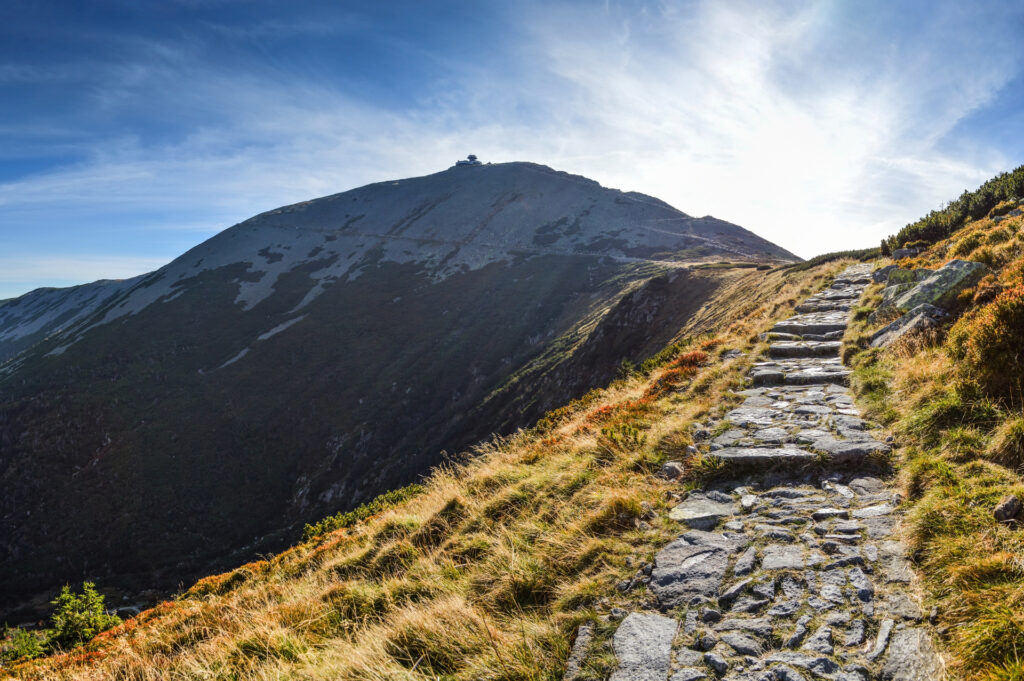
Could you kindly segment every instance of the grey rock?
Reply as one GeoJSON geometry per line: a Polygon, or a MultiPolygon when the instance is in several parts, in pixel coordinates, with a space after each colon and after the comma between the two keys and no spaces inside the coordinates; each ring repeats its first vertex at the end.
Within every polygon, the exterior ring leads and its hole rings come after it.
{"type": "Polygon", "coordinates": [[[812,519],[819,521],[837,518],[841,518],[845,519],[849,518],[849,512],[847,509],[827,508],[823,508],[817,510],[812,513],[812,519]]]}
{"type": "Polygon", "coordinates": [[[768,355],[774,358],[795,358],[829,356],[837,356],[841,348],[841,342],[833,341],[816,342],[812,341],[780,341],[770,345],[768,355]]]}
{"type": "Polygon", "coordinates": [[[563,677],[563,681],[575,681],[580,675],[587,657],[588,648],[593,638],[594,628],[593,624],[589,623],[585,623],[578,627],[575,639],[567,661],[565,673],[563,677]]]}
{"type": "Polygon", "coordinates": [[[783,651],[774,653],[765,659],[769,662],[786,664],[809,671],[818,676],[830,677],[840,671],[839,665],[831,659],[823,656],[807,655],[794,652],[783,651]]]}
{"type": "Polygon", "coordinates": [[[803,462],[810,462],[816,460],[816,455],[810,452],[793,447],[727,447],[714,452],[714,456],[726,463],[737,466],[745,466],[762,467],[780,463],[789,464],[797,464],[803,462]]]}
{"type": "Polygon", "coordinates": [[[904,314],[922,304],[929,304],[942,308],[949,308],[955,301],[957,296],[961,291],[974,285],[990,272],[989,268],[982,263],[960,260],[951,260],[908,291],[899,296],[893,305],[904,314]]]}
{"type": "Polygon", "coordinates": [[[739,520],[732,520],[724,523],[723,527],[728,530],[736,532],[742,532],[744,528],[743,522],[739,520]]]}
{"type": "Polygon", "coordinates": [[[619,621],[625,618],[629,614],[626,610],[617,607],[613,607],[609,614],[609,619],[613,621],[619,621]]]}
{"type": "Polygon", "coordinates": [[[889,645],[889,651],[881,672],[881,678],[893,681],[936,681],[943,677],[943,666],[933,643],[926,630],[919,628],[909,628],[895,632],[889,645]]]}
{"type": "Polygon", "coordinates": [[[702,612],[701,619],[706,623],[715,623],[722,620],[722,615],[719,611],[712,608],[708,608],[702,612]]]}
{"type": "Polygon", "coordinates": [[[736,599],[746,588],[751,583],[751,579],[744,579],[731,585],[721,592],[718,599],[720,603],[729,603],[736,599]]]}
{"type": "Polygon", "coordinates": [[[756,548],[752,546],[745,550],[737,560],[734,566],[733,573],[735,576],[740,577],[750,574],[754,569],[756,562],[756,548]]]}
{"type": "Polygon", "coordinates": [[[670,480],[676,480],[682,477],[685,473],[685,469],[682,462],[678,461],[668,461],[662,465],[659,471],[659,477],[670,480]]]}
{"type": "Polygon", "coordinates": [[[702,681],[709,678],[707,673],[702,669],[694,667],[682,667],[675,672],[670,678],[669,681],[702,681]]]}
{"type": "Polygon", "coordinates": [[[863,496],[884,493],[886,490],[884,483],[877,478],[871,477],[858,477],[851,481],[848,485],[853,491],[863,496]]]}
{"type": "Polygon", "coordinates": [[[864,571],[859,567],[854,567],[848,574],[851,586],[855,589],[857,597],[864,602],[868,602],[873,598],[874,592],[874,588],[864,571]]]}
{"type": "Polygon", "coordinates": [[[735,602],[730,611],[732,613],[753,613],[762,609],[768,604],[769,600],[747,597],[741,597],[735,602]]]}
{"type": "Polygon", "coordinates": [[[762,644],[750,637],[740,633],[734,632],[722,634],[721,640],[733,648],[738,654],[742,655],[759,656],[763,650],[762,644]]]}
{"type": "Polygon", "coordinates": [[[750,494],[746,494],[741,497],[740,502],[741,506],[743,510],[748,512],[754,509],[757,504],[757,497],[750,494]]]}
{"type": "Polygon", "coordinates": [[[786,647],[793,648],[800,644],[807,632],[807,625],[812,621],[812,617],[809,615],[804,615],[798,619],[794,631],[785,642],[786,647]]]}
{"type": "Polygon", "coordinates": [[[857,461],[870,454],[877,452],[890,452],[891,446],[870,438],[839,440],[829,435],[815,440],[810,444],[813,449],[829,454],[835,463],[848,463],[857,461]]]}
{"type": "Polygon", "coordinates": [[[671,646],[676,633],[678,622],[674,619],[654,614],[632,613],[620,624],[613,637],[613,649],[619,661],[619,667],[611,676],[611,681],[663,681],[668,675],[670,666],[671,646]]]}
{"type": "Polygon", "coordinates": [[[894,617],[914,621],[921,621],[923,614],[918,604],[905,593],[900,592],[890,594],[886,597],[885,604],[885,610],[894,617]]]}
{"type": "Polygon", "coordinates": [[[774,579],[767,579],[759,582],[752,587],[751,592],[762,598],[769,600],[774,599],[776,591],[774,579]]]}
{"type": "Polygon", "coordinates": [[[715,502],[726,504],[733,504],[734,500],[730,495],[717,490],[712,490],[705,493],[705,496],[715,502]]]}
{"type": "Polygon", "coordinates": [[[700,652],[686,648],[680,648],[675,653],[675,664],[685,667],[697,667],[703,664],[703,654],[700,652]]]}
{"type": "Polygon", "coordinates": [[[1014,519],[1020,511],[1021,507],[1021,501],[1016,495],[1011,494],[1004,497],[996,506],[993,511],[994,518],[1000,522],[1005,522],[1014,519]]]}
{"type": "Polygon", "coordinates": [[[900,248],[892,250],[892,258],[896,260],[908,258],[916,256],[920,251],[922,249],[916,248],[900,248]]]}
{"type": "Polygon", "coordinates": [[[694,529],[708,530],[713,528],[721,520],[732,515],[737,511],[733,503],[724,503],[704,497],[691,495],[687,500],[673,508],[669,514],[669,518],[681,522],[694,529]]]}
{"type": "Polygon", "coordinates": [[[792,667],[785,665],[777,665],[773,667],[772,672],[776,681],[807,681],[807,677],[792,667]]]}
{"type": "Polygon", "coordinates": [[[869,661],[873,661],[880,657],[887,647],[888,641],[895,623],[893,619],[885,619],[881,624],[872,650],[865,655],[869,661]]]}
{"type": "Polygon", "coordinates": [[[889,265],[881,268],[872,273],[872,282],[878,283],[888,282],[889,273],[895,270],[900,269],[898,265],[894,264],[889,265]]]}
{"type": "Polygon", "coordinates": [[[886,347],[898,340],[926,330],[937,328],[945,318],[949,316],[946,311],[938,307],[926,303],[917,306],[898,319],[872,334],[870,343],[871,347],[886,347]]]}
{"type": "Polygon", "coordinates": [[[745,631],[764,639],[770,638],[772,631],[771,621],[766,618],[728,618],[713,626],[716,631],[745,631]]]}
{"type": "Polygon", "coordinates": [[[694,641],[694,647],[702,651],[708,651],[714,648],[718,643],[718,637],[712,632],[705,631],[696,637],[694,641]]]}
{"type": "Polygon", "coordinates": [[[762,569],[766,570],[787,569],[802,569],[805,565],[802,547],[791,545],[786,545],[772,544],[765,547],[763,551],[761,565],[762,569]]]}
{"type": "Polygon", "coordinates": [[[798,599],[790,599],[786,600],[781,600],[775,603],[766,613],[769,617],[788,617],[799,611],[801,606],[801,601],[798,599]]]}
{"type": "Polygon", "coordinates": [[[826,626],[822,626],[809,638],[801,645],[800,649],[825,655],[832,655],[834,651],[831,627],[826,626]]]}
{"type": "Polygon", "coordinates": [[[851,624],[845,634],[843,644],[848,647],[855,647],[863,644],[866,637],[866,625],[864,619],[856,619],[851,624]]]}
{"type": "Polygon", "coordinates": [[[787,576],[782,579],[781,586],[783,592],[787,598],[798,599],[804,595],[805,589],[801,583],[792,577],[787,576]]]}
{"type": "Polygon", "coordinates": [[[713,652],[709,652],[704,655],[704,662],[716,673],[720,675],[724,674],[729,668],[728,662],[721,656],[713,652]]]}
{"type": "Polygon", "coordinates": [[[688,540],[684,537],[671,542],[656,555],[654,568],[652,572],[649,587],[657,598],[661,608],[665,609],[688,603],[694,596],[702,596],[710,598],[716,596],[727,569],[729,551],[721,546],[694,544],[688,540]]]}
{"type": "Polygon", "coordinates": [[[865,518],[872,518],[889,514],[893,512],[893,507],[888,504],[881,504],[853,510],[852,514],[854,518],[864,519],[865,518]]]}

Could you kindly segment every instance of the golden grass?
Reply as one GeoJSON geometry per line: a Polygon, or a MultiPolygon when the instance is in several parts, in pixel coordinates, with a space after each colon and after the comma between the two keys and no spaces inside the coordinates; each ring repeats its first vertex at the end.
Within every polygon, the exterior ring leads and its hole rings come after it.
{"type": "MultiPolygon", "coordinates": [[[[941,332],[923,335],[883,351],[867,348],[849,337],[849,359],[854,369],[852,384],[862,407],[874,418],[887,425],[897,437],[899,480],[910,509],[903,530],[929,603],[936,606],[951,677],[971,681],[1024,679],[1024,534],[1019,523],[997,523],[991,512],[1005,494],[1015,493],[1024,500],[1024,483],[1018,471],[1024,460],[1024,414],[987,393],[962,370],[947,351],[941,332]]],[[[1020,217],[995,222],[988,218],[974,221],[945,241],[936,244],[906,265],[937,268],[953,257],[968,257],[1002,270],[1001,276],[1012,280],[1023,267],[1018,239],[1020,217]]],[[[985,283],[960,298],[967,305],[986,304],[985,283]]],[[[876,328],[865,323],[856,329],[862,338],[876,328]]]]}
{"type": "Polygon", "coordinates": [[[622,594],[613,587],[680,532],[666,516],[671,492],[680,488],[653,475],[664,460],[684,456],[692,422],[735,401],[726,391],[740,386],[752,355],[764,347],[757,335],[848,263],[834,262],[803,272],[740,270],[728,273],[714,301],[682,326],[678,337],[705,337],[683,371],[672,361],[649,374],[615,382],[587,404],[560,410],[537,431],[524,431],[480,445],[464,463],[435,469],[418,495],[367,520],[298,545],[277,556],[202,580],[187,592],[107,632],[78,650],[0,670],[20,679],[61,679],[159,681],[175,679],[561,679],[573,634],[580,622],[593,621],[598,629],[588,678],[604,678],[614,662],[603,646],[613,628],[597,616],[612,605],[640,608],[644,589],[622,594]],[[750,352],[744,359],[723,360],[720,353],[733,347],[750,352]]]}

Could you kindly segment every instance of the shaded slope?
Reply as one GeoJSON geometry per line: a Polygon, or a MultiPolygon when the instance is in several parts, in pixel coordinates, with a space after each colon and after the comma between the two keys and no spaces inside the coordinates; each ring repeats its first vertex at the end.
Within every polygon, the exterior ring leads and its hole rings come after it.
{"type": "Polygon", "coordinates": [[[8,362],[0,370],[0,478],[7,493],[0,502],[0,567],[7,576],[6,603],[82,576],[128,587],[172,585],[237,549],[250,552],[280,545],[302,523],[410,481],[441,460],[441,450],[455,451],[496,431],[508,432],[610,378],[620,360],[652,353],[678,332],[678,323],[651,332],[647,316],[686,314],[700,307],[724,275],[679,270],[678,265],[695,257],[770,259],[789,255],[739,227],[709,218],[693,219],[656,200],[602,188],[593,182],[528,163],[454,169],[423,178],[379,184],[265,213],[223,232],[149,276],[68,290],[37,292],[0,306],[8,362]]]}

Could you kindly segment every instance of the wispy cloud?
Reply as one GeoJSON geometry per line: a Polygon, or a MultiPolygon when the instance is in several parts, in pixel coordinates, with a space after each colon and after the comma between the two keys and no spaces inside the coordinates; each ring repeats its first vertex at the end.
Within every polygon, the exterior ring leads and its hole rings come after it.
{"type": "MultiPolygon", "coordinates": [[[[533,160],[592,177],[607,185],[653,194],[692,214],[711,214],[740,224],[802,255],[867,245],[997,172],[1020,162],[1024,147],[1008,148],[1005,140],[959,139],[960,128],[1021,72],[1020,14],[997,7],[969,12],[958,5],[928,6],[908,32],[898,25],[908,19],[881,5],[873,11],[836,3],[695,3],[682,6],[610,4],[602,13],[572,3],[523,5],[519,24],[502,28],[520,36],[503,72],[441,54],[432,56],[445,74],[414,102],[394,105],[268,62],[242,69],[209,63],[197,42],[135,44],[128,59],[91,96],[97,111],[116,111],[143,101],[158,115],[184,120],[181,133],[156,139],[109,131],[86,140],[81,162],[0,184],[0,232],[71,224],[100,234],[110,222],[124,233],[134,224],[133,249],[170,260],[182,237],[158,238],[157,233],[186,233],[193,241],[262,210],[371,182],[438,171],[470,151],[492,161],[533,160]]],[[[56,275],[34,255],[18,271],[35,283],[56,275]]],[[[115,263],[97,258],[72,270],[84,277],[122,276],[101,268],[115,263]]],[[[265,21],[249,31],[262,36],[275,25],[265,21]]],[[[115,248],[112,240],[97,239],[93,249],[115,248]]],[[[300,21],[291,32],[313,31],[300,21]]]]}

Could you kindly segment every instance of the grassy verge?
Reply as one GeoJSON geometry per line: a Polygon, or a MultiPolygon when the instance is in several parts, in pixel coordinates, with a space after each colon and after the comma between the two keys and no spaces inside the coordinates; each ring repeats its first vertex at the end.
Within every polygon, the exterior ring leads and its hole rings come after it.
{"type": "Polygon", "coordinates": [[[910,508],[903,530],[930,606],[937,606],[940,632],[954,678],[982,681],[1024,679],[1024,533],[1019,522],[997,522],[992,510],[1003,497],[1014,493],[1024,501],[1024,422],[1020,400],[1005,388],[1020,379],[1020,370],[992,348],[1013,344],[1014,320],[1002,313],[1011,304],[1015,272],[1020,269],[1023,248],[1018,221],[980,220],[932,247],[912,264],[938,268],[957,250],[968,251],[995,243],[1002,257],[992,262],[995,274],[961,296],[964,314],[947,329],[916,336],[884,350],[868,348],[866,341],[874,327],[867,322],[867,313],[877,300],[879,286],[868,291],[865,308],[858,308],[844,343],[844,357],[853,368],[852,385],[861,407],[896,436],[898,447],[896,459],[900,483],[910,508]],[[961,346],[983,337],[985,347],[973,359],[961,346]],[[989,305],[996,305],[998,314],[989,314],[989,305]],[[985,289],[997,285],[998,293],[985,289]],[[999,367],[985,365],[998,360],[999,367]]]}

